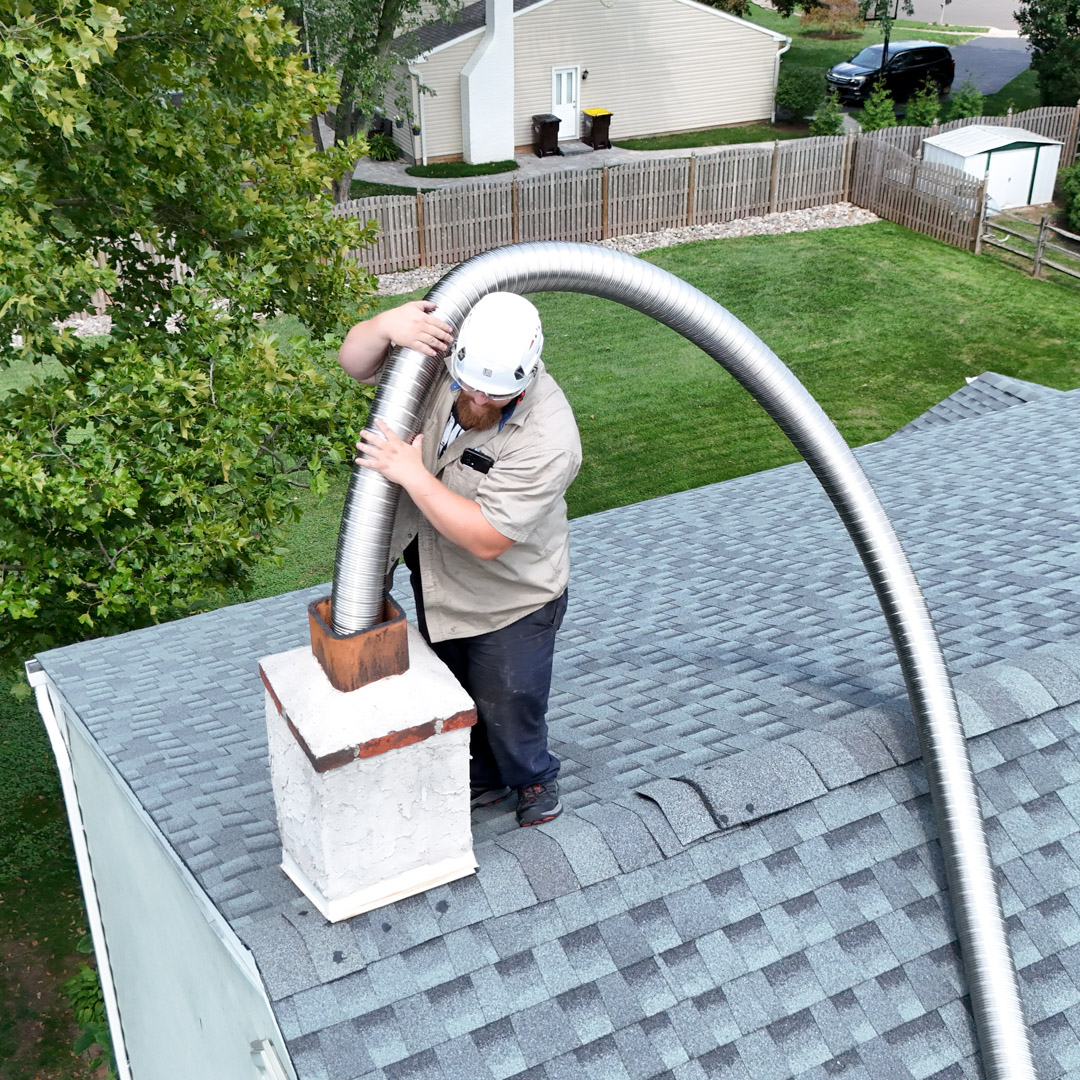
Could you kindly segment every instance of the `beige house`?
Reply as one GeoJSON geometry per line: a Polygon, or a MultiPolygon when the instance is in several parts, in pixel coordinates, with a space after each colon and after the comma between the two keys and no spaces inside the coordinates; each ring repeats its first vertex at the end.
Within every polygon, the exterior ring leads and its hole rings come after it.
{"type": "Polygon", "coordinates": [[[424,162],[462,158],[476,163],[508,157],[532,148],[534,114],[559,115],[559,141],[581,138],[583,109],[604,108],[612,111],[611,132],[618,139],[772,119],[780,56],[791,43],[788,37],[692,0],[485,0],[464,7],[453,24],[434,24],[421,30],[421,53],[407,66],[411,85],[411,115],[394,130],[395,137],[407,157],[424,162]],[[420,93],[424,85],[434,94],[420,93]]]}

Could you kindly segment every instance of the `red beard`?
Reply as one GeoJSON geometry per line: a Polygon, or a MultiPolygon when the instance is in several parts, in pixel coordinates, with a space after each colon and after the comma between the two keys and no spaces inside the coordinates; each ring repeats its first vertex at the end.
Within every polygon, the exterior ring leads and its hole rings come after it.
{"type": "Polygon", "coordinates": [[[489,401],[481,405],[474,401],[464,392],[459,395],[456,405],[457,417],[462,427],[468,430],[483,430],[494,426],[501,417],[503,406],[489,401]]]}

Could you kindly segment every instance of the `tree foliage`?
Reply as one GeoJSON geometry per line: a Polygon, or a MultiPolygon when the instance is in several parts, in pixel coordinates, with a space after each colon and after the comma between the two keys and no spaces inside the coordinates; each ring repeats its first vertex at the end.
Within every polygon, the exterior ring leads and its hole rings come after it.
{"type": "Polygon", "coordinates": [[[277,8],[250,9],[229,0],[135,0],[120,9],[85,0],[53,0],[47,12],[21,0],[0,0],[0,371],[6,422],[0,430],[0,665],[16,661],[45,646],[144,624],[216,602],[228,588],[243,586],[255,562],[274,550],[276,526],[291,509],[296,482],[323,484],[327,464],[348,459],[349,417],[357,418],[363,401],[325,359],[326,341],[354,320],[372,284],[349,255],[373,236],[356,222],[334,216],[327,189],[330,176],[342,170],[351,147],[319,155],[306,133],[308,118],[334,97],[334,79],[304,69],[294,31],[277,8]],[[110,294],[111,333],[83,340],[55,322],[91,308],[97,288],[110,294]],[[314,344],[283,344],[259,324],[262,314],[293,313],[314,330],[314,344]]]}
{"type": "Polygon", "coordinates": [[[1057,176],[1057,192],[1070,228],[1080,233],[1080,162],[1076,162],[1070,166],[1060,169],[1057,176]]]}
{"type": "MultiPolygon", "coordinates": [[[[426,23],[452,20],[462,7],[462,0],[298,0],[288,11],[302,31],[304,45],[318,71],[336,71],[337,91],[326,116],[332,132],[327,145],[343,145],[359,133],[366,120],[385,106],[389,96],[395,103],[395,110],[414,123],[418,119],[411,115],[407,63],[419,53],[417,30],[426,23]]],[[[334,179],[334,197],[338,202],[349,198],[350,171],[334,179]]],[[[316,139],[323,146],[323,136],[318,122],[312,121],[316,139]]],[[[353,166],[360,155],[353,155],[353,166]]]]}
{"type": "Polygon", "coordinates": [[[863,18],[856,0],[819,0],[805,8],[800,19],[800,24],[803,28],[833,37],[843,37],[863,30],[863,18]]]}
{"type": "Polygon", "coordinates": [[[904,119],[905,125],[912,126],[931,127],[938,118],[941,112],[939,92],[936,82],[928,78],[908,100],[904,119]]]}
{"type": "MultiPolygon", "coordinates": [[[[896,8],[897,0],[854,0],[859,19],[879,21],[887,32],[893,21],[891,14],[896,8]]],[[[797,11],[810,15],[818,9],[830,7],[830,0],[773,0],[772,6],[782,17],[789,17],[797,11]]],[[[907,15],[913,15],[913,0],[900,0],[900,10],[907,15]]]]}
{"type": "Polygon", "coordinates": [[[985,98],[972,80],[965,80],[961,85],[959,90],[952,94],[948,103],[948,120],[983,116],[985,108],[985,98]]]}
{"type": "Polygon", "coordinates": [[[833,136],[843,133],[843,120],[839,100],[835,90],[830,89],[819,105],[810,123],[810,133],[815,136],[833,136]]]}
{"type": "Polygon", "coordinates": [[[864,104],[859,120],[860,125],[863,131],[868,132],[896,126],[896,120],[893,100],[884,82],[878,82],[864,104]]]}
{"type": "Polygon", "coordinates": [[[1031,46],[1032,60],[1031,65],[1035,72],[1041,100],[1044,105],[1070,106],[1080,101],[1080,2],[1076,0],[1022,0],[1016,15],[1021,35],[1027,38],[1031,46]]]}
{"type": "Polygon", "coordinates": [[[749,18],[751,13],[751,6],[749,0],[703,0],[707,5],[741,18],[749,18]]]}

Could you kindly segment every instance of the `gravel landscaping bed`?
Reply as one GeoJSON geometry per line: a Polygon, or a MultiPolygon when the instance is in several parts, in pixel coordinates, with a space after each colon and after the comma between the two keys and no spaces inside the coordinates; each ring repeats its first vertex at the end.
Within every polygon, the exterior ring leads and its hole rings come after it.
{"type": "MultiPolygon", "coordinates": [[[[799,232],[866,224],[879,220],[877,216],[849,203],[839,203],[801,210],[740,219],[723,223],[699,225],[620,237],[598,242],[602,246],[632,254],[702,240],[799,232]]],[[[434,284],[452,268],[451,263],[379,276],[378,294],[383,295],[396,295],[434,284]]]]}

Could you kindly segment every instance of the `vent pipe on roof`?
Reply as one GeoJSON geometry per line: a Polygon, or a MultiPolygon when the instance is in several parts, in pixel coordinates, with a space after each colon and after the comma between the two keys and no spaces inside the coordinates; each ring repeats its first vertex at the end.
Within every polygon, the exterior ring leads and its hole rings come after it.
{"type": "MultiPolygon", "coordinates": [[[[886,513],[847,444],[815,400],[776,355],[743,324],[710,297],[663,270],[641,260],[593,245],[548,242],[513,245],[478,255],[449,272],[428,295],[439,317],[457,328],[473,305],[490,291],[573,291],[611,299],[655,318],[693,342],[730,372],[775,420],[809,464],[835,506],[869,574],[897,649],[922,747],[984,1067],[987,1080],[1035,1080],[1032,1052],[968,753],[952,686],[923,595],[886,513]]],[[[335,631],[343,635],[365,629],[379,621],[391,528],[399,490],[376,471],[354,467],[339,535],[332,604],[335,631]]],[[[408,441],[419,431],[427,396],[442,368],[442,362],[399,347],[391,354],[368,420],[382,419],[408,441]]]]}

